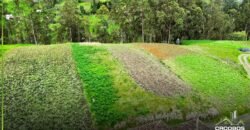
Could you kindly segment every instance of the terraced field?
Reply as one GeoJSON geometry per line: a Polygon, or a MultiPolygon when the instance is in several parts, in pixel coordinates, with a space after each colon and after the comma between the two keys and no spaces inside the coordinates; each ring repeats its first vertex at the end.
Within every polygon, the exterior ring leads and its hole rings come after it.
{"type": "Polygon", "coordinates": [[[191,85],[193,90],[198,92],[205,98],[214,103],[216,109],[223,113],[224,112],[229,112],[231,108],[238,110],[242,112],[247,112],[249,107],[248,103],[250,99],[249,95],[250,85],[250,81],[247,77],[247,74],[243,68],[241,64],[239,64],[238,57],[241,53],[238,48],[241,48],[250,46],[250,44],[246,42],[219,41],[186,41],[186,46],[176,47],[173,49],[170,47],[166,47],[166,45],[154,44],[146,45],[148,44],[140,45],[139,46],[147,51],[157,57],[168,67],[187,83],[191,85]]]}
{"type": "MultiPolygon", "coordinates": [[[[248,113],[250,109],[250,81],[245,70],[238,60],[236,60],[241,53],[238,48],[250,46],[249,42],[207,41],[185,41],[185,45],[181,46],[161,44],[126,44],[122,45],[84,44],[72,44],[41,46],[22,47],[20,48],[12,47],[4,52],[5,78],[4,76],[5,84],[4,90],[6,94],[4,100],[6,129],[77,129],[112,129],[145,128],[144,124],[148,124],[153,127],[158,125],[165,128],[181,128],[184,126],[196,127],[192,123],[198,117],[202,120],[211,120],[217,122],[219,117],[223,117],[232,111],[237,110],[241,114],[248,113]]],[[[207,125],[201,121],[205,128],[207,125]]]]}
{"type": "Polygon", "coordinates": [[[113,55],[115,57],[122,63],[123,63],[125,67],[133,78],[135,79],[137,83],[146,89],[160,95],[165,96],[171,96],[187,94],[190,89],[184,82],[177,77],[170,71],[167,69],[162,65],[155,59],[154,58],[147,55],[139,50],[134,49],[130,47],[120,46],[110,46],[109,49],[113,55]]]}
{"type": "Polygon", "coordinates": [[[73,60],[71,56],[71,48],[67,45],[59,45],[55,46],[40,46],[24,47],[11,50],[10,53],[6,53],[4,64],[4,95],[5,93],[4,99],[5,129],[9,130],[28,129],[40,129],[44,130],[49,129],[92,129],[92,122],[87,103],[83,96],[82,84],[77,74],[73,60]]]}

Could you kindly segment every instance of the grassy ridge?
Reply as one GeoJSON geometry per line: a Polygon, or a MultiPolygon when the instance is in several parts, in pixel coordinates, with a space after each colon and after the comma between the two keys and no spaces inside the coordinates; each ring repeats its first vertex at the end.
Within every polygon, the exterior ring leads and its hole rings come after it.
{"type": "Polygon", "coordinates": [[[40,130],[57,129],[91,129],[91,121],[85,100],[84,100],[81,81],[77,76],[73,60],[71,56],[71,48],[67,45],[55,45],[51,46],[37,46],[17,48],[6,54],[5,59],[5,88],[4,86],[5,96],[4,104],[5,110],[5,129],[13,130],[24,129],[36,129],[40,130]]]}
{"type": "Polygon", "coordinates": [[[250,98],[249,96],[250,92],[250,81],[244,74],[237,70],[233,69],[230,65],[222,63],[221,62],[205,56],[197,55],[189,55],[187,56],[180,56],[170,61],[166,61],[167,64],[170,65],[172,69],[186,81],[191,84],[192,84],[193,88],[199,92],[205,97],[211,101],[220,112],[226,112],[235,110],[239,110],[240,112],[244,112],[248,111],[250,98]]]}

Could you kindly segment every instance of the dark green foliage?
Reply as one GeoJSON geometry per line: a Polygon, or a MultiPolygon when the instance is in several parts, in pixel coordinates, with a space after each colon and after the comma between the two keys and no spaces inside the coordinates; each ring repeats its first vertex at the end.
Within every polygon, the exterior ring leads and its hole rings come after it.
{"type": "Polygon", "coordinates": [[[72,42],[97,41],[106,43],[107,42],[136,42],[140,41],[153,42],[167,42],[174,41],[178,38],[187,39],[226,39],[227,35],[235,31],[245,31],[248,39],[250,36],[250,22],[249,24],[250,1],[248,0],[237,1],[233,0],[175,0],[55,0],[51,1],[40,0],[36,2],[29,0],[9,1],[4,2],[4,14],[12,14],[15,19],[8,20],[4,20],[4,25],[5,43],[27,43],[46,44],[62,42],[72,42]],[[109,19],[104,19],[107,23],[107,25],[113,24],[118,27],[110,33],[109,27],[105,26],[102,21],[94,27],[99,30],[94,36],[85,31],[90,29],[91,23],[86,17],[96,16],[100,17],[106,17],[109,19]]]}
{"type": "Polygon", "coordinates": [[[101,60],[102,55],[108,55],[108,53],[105,49],[96,47],[86,46],[74,45],[72,46],[73,50],[73,56],[76,62],[78,69],[78,73],[79,73],[83,83],[84,83],[84,88],[85,94],[90,105],[90,107],[92,114],[93,115],[98,126],[102,128],[109,127],[113,125],[119,120],[121,116],[114,110],[114,104],[117,100],[119,96],[116,95],[117,91],[113,86],[113,79],[109,72],[110,68],[110,67],[103,64],[102,63],[102,58],[101,60]]]}
{"type": "Polygon", "coordinates": [[[91,129],[91,121],[90,114],[88,110],[88,106],[85,101],[83,94],[81,81],[77,75],[73,60],[71,56],[71,48],[67,45],[62,45],[58,46],[37,46],[20,48],[13,50],[5,56],[6,60],[5,61],[4,70],[5,75],[4,80],[4,85],[3,89],[5,94],[4,99],[4,110],[5,118],[4,122],[6,130],[82,130],[91,129]]]}

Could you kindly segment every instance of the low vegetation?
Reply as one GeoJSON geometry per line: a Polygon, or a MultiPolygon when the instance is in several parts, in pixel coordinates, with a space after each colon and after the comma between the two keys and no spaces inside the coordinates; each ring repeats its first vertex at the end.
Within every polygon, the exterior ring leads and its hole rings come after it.
{"type": "MultiPolygon", "coordinates": [[[[150,92],[143,89],[129,76],[128,72],[124,69],[123,65],[116,60],[103,46],[87,46],[73,45],[74,58],[78,67],[78,72],[80,75],[84,85],[85,95],[88,100],[89,105],[93,116],[99,128],[110,128],[114,126],[119,128],[122,127],[128,128],[131,125],[138,123],[138,120],[144,120],[148,121],[152,120],[151,116],[155,119],[157,118],[169,120],[177,119],[182,121],[191,116],[194,111],[198,113],[202,113],[206,116],[210,116],[206,111],[212,107],[208,103],[203,106],[202,103],[207,102],[204,100],[197,100],[199,95],[195,94],[191,94],[184,97],[182,96],[164,97],[158,96],[150,92]],[[195,103],[197,107],[192,107],[195,103]],[[150,118],[147,119],[148,115],[150,118]]],[[[106,47],[110,48],[110,44],[106,47]]]]}
{"type": "Polygon", "coordinates": [[[247,112],[250,107],[248,103],[250,100],[249,96],[250,92],[250,88],[249,87],[250,81],[247,77],[245,73],[241,73],[241,71],[236,70],[229,65],[216,60],[206,56],[196,55],[189,55],[187,56],[180,56],[170,61],[165,61],[171,68],[175,72],[182,78],[189,83],[192,84],[194,90],[200,93],[204,97],[206,97],[209,101],[213,102],[214,106],[222,113],[229,112],[234,110],[238,110],[240,112],[247,112]]]}
{"type": "Polygon", "coordinates": [[[227,41],[219,40],[221,41],[211,40],[189,40],[183,42],[184,45],[188,45],[187,48],[197,53],[197,52],[200,53],[207,55],[226,61],[232,62],[239,63],[238,58],[238,56],[242,53],[238,50],[241,48],[250,48],[250,42],[248,41],[227,41]]]}
{"type": "Polygon", "coordinates": [[[118,100],[117,91],[113,86],[113,78],[111,74],[110,76],[109,70],[111,69],[110,66],[106,66],[106,65],[102,63],[104,62],[102,58],[107,56],[107,52],[102,48],[99,48],[88,46],[73,45],[73,55],[77,65],[79,74],[84,84],[84,88],[86,97],[90,105],[90,108],[98,126],[102,126],[102,127],[114,125],[115,122],[121,118],[121,115],[115,111],[113,106],[116,101],[118,100]]]}
{"type": "Polygon", "coordinates": [[[12,45],[3,45],[5,46],[0,45],[0,57],[3,56],[4,53],[12,49],[19,47],[25,46],[29,46],[31,44],[16,44],[12,45]]]}
{"type": "MultiPolygon", "coordinates": [[[[160,44],[110,45],[96,44],[96,46],[88,46],[84,44],[39,46],[34,46],[18,48],[19,45],[6,47],[5,76],[5,88],[6,96],[4,101],[6,117],[6,128],[15,129],[30,129],[34,128],[49,129],[59,128],[64,129],[92,129],[95,125],[98,129],[125,128],[132,127],[143,122],[158,120],[164,120],[168,124],[177,124],[186,120],[192,119],[198,116],[202,119],[211,119],[237,109],[241,113],[245,113],[249,111],[250,91],[249,85],[250,81],[236,59],[237,55],[241,53],[237,48],[249,46],[249,42],[221,41],[184,41],[185,45],[181,46],[160,44]],[[155,74],[160,65],[164,69],[169,69],[177,75],[185,84],[181,90],[184,90],[188,93],[172,95],[163,95],[150,91],[144,87],[145,84],[153,88],[158,85],[169,92],[173,94],[177,92],[168,86],[163,86],[161,82],[166,79],[173,83],[176,79],[168,79],[162,74],[155,74]],[[233,63],[224,62],[227,58],[233,63]],[[136,73],[131,73],[131,69],[134,69],[136,73]],[[138,76],[143,78],[138,82],[138,76]],[[184,87],[190,88],[188,92],[184,87]],[[160,79],[160,86],[158,81],[160,79]]],[[[170,83],[163,82],[164,85],[170,83]]]]}
{"type": "Polygon", "coordinates": [[[71,48],[67,45],[55,45],[51,46],[39,46],[25,47],[14,49],[6,53],[4,65],[4,87],[0,88],[4,90],[4,113],[5,117],[4,123],[5,129],[17,130],[22,129],[92,129],[91,120],[87,104],[84,98],[82,88],[82,84],[77,74],[73,60],[71,56],[71,48]]]}

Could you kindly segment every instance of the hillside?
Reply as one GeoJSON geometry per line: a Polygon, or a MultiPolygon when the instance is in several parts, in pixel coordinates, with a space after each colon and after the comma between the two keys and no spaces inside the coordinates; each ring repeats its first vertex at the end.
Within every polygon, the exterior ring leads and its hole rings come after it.
{"type": "Polygon", "coordinates": [[[18,47],[4,46],[7,48],[13,48],[4,53],[5,63],[5,93],[4,104],[6,109],[5,120],[7,129],[30,128],[36,128],[47,129],[60,128],[65,129],[69,128],[82,129],[108,129],[112,128],[121,129],[135,127],[140,124],[161,120],[171,127],[195,118],[198,116],[205,122],[209,120],[213,122],[218,120],[218,117],[226,115],[230,112],[236,110],[241,114],[249,113],[250,89],[250,80],[236,57],[241,53],[237,48],[246,47],[250,47],[250,42],[220,41],[184,41],[185,45],[179,46],[168,44],[125,44],[121,45],[99,44],[94,45],[74,44],[39,46],[18,47]],[[23,121],[28,122],[27,125],[22,125],[23,121]]]}

